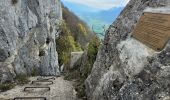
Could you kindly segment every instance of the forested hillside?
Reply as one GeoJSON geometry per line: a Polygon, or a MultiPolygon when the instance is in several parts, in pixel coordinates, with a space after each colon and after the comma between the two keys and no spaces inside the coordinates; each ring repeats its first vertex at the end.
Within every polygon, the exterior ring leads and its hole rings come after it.
{"type": "Polygon", "coordinates": [[[92,35],[94,35],[85,22],[84,22],[78,18],[75,14],[70,11],[69,10],[69,9],[63,6],[62,8],[63,12],[63,19],[65,22],[68,29],[69,30],[70,30],[71,35],[74,37],[75,41],[79,43],[83,49],[84,49],[86,45],[90,40],[92,35]]]}
{"type": "Polygon", "coordinates": [[[70,60],[71,52],[75,52],[87,50],[85,49],[88,48],[88,43],[94,39],[95,36],[97,38],[95,34],[90,30],[88,26],[73,13],[67,8],[63,6],[62,5],[63,19],[63,20],[60,26],[60,31],[61,31],[59,36],[56,40],[57,46],[58,44],[57,49],[59,56],[59,62],[60,66],[64,64],[67,65],[68,65],[70,60]]]}

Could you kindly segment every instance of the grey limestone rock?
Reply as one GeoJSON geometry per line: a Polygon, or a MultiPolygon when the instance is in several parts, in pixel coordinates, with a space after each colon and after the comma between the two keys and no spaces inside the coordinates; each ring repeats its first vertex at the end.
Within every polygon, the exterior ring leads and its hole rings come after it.
{"type": "Polygon", "coordinates": [[[169,0],[130,0],[130,1],[123,11],[122,11],[120,15],[107,31],[104,41],[104,44],[99,51],[91,73],[87,79],[85,83],[87,96],[89,100],[169,100],[170,98],[170,57],[169,53],[170,43],[166,45],[165,49],[160,52],[156,52],[146,46],[132,37],[130,37],[138,21],[144,10],[148,7],[156,8],[161,7],[166,7],[166,8],[170,6],[169,0]],[[109,43],[106,47],[105,43],[109,43]]]}
{"type": "Polygon", "coordinates": [[[17,2],[13,4],[12,1],[14,0],[1,0],[0,5],[0,70],[0,80],[1,82],[10,81],[17,75],[22,74],[26,74],[31,75],[35,70],[38,74],[43,75],[54,75],[59,74],[58,55],[56,51],[56,47],[55,38],[56,34],[58,34],[57,30],[61,20],[62,20],[62,15],[61,4],[60,0],[16,0],[17,2]],[[48,43],[46,42],[49,36],[52,40],[48,43]],[[43,56],[39,55],[41,51],[45,52],[43,56]],[[52,29],[54,30],[50,30],[50,28],[52,29]]]}

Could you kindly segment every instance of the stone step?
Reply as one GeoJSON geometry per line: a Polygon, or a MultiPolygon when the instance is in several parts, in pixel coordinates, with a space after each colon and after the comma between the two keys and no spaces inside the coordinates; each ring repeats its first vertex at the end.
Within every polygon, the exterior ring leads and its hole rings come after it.
{"type": "Polygon", "coordinates": [[[37,78],[37,80],[48,80],[52,79],[55,80],[55,77],[45,78],[39,77],[41,78],[37,78]]]}
{"type": "Polygon", "coordinates": [[[25,87],[24,90],[25,92],[27,89],[36,88],[41,88],[48,89],[50,92],[50,87],[25,87]]]}
{"type": "Polygon", "coordinates": [[[47,85],[51,85],[55,83],[53,81],[43,80],[38,80],[36,81],[32,81],[31,84],[38,83],[50,83],[47,85]]]}
{"type": "Polygon", "coordinates": [[[45,97],[17,97],[12,100],[27,100],[30,99],[28,100],[32,99],[30,100],[35,99],[47,100],[47,98],[45,97]]]}

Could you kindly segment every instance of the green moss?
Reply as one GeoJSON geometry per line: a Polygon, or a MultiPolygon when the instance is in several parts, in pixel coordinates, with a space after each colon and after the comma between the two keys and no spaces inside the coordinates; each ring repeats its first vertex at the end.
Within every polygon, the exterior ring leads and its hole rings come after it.
{"type": "Polygon", "coordinates": [[[19,76],[18,74],[15,78],[15,82],[20,85],[27,84],[29,82],[28,77],[27,75],[21,74],[19,76]]]}
{"type": "Polygon", "coordinates": [[[15,87],[15,84],[13,83],[7,83],[3,84],[0,84],[0,91],[4,92],[11,89],[15,87]]]}

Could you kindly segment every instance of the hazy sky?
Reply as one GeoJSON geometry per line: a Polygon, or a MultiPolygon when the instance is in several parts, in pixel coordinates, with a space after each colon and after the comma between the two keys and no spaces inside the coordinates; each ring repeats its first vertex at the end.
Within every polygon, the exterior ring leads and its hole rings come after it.
{"type": "Polygon", "coordinates": [[[90,7],[96,9],[106,10],[114,7],[123,7],[130,1],[128,0],[63,0],[61,1],[67,2],[79,4],[90,7]]]}

